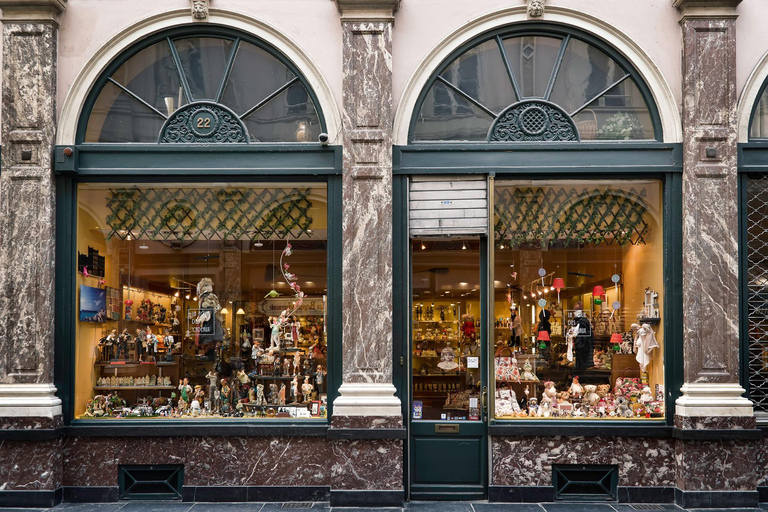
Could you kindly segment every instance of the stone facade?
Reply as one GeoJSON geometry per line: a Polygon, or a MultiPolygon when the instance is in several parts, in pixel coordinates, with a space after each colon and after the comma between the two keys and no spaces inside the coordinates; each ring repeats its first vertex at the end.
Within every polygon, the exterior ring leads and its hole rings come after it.
{"type": "MultiPolygon", "coordinates": [[[[393,352],[393,126],[398,99],[395,92],[396,20],[409,31],[420,29],[408,16],[410,6],[397,0],[336,0],[337,47],[326,50],[340,54],[339,98],[342,123],[340,139],[330,133],[331,143],[343,145],[342,204],[342,281],[341,385],[326,435],[193,433],[89,434],[65,426],[54,384],[55,336],[55,273],[68,270],[55,268],[56,191],[52,160],[57,128],[57,64],[77,50],[58,48],[58,24],[67,0],[0,0],[3,22],[0,205],[0,391],[0,506],[34,498],[44,505],[63,499],[116,499],[117,467],[122,464],[180,464],[185,466],[185,499],[205,501],[252,501],[278,498],[329,500],[336,504],[399,503],[405,498],[406,426],[401,413],[405,393],[396,394],[393,352]]],[[[682,36],[681,106],[682,171],[683,357],[678,366],[685,379],[674,420],[661,435],[601,432],[593,436],[545,432],[535,435],[492,435],[491,441],[490,499],[524,501],[553,498],[552,466],[558,464],[617,465],[622,501],[675,501],[685,506],[756,505],[761,491],[768,491],[768,442],[760,438],[752,408],[739,384],[738,173],[737,123],[738,79],[736,31],[741,0],[675,0],[682,36]]],[[[551,2],[518,2],[517,10],[541,21],[562,20],[568,10],[551,2]]],[[[571,2],[573,23],[602,14],[594,2],[571,2]]],[[[184,6],[190,22],[204,23],[210,14],[208,2],[194,1],[184,6]]],[[[231,247],[220,262],[226,268],[240,254],[231,247]]],[[[210,4],[210,11],[227,11],[227,0],[210,4]]],[[[487,10],[502,12],[510,6],[491,2],[487,10]]],[[[223,297],[237,286],[223,282],[223,297]]],[[[74,9],[94,8],[83,0],[74,9]]],[[[225,280],[240,281],[233,270],[225,280]]],[[[450,37],[447,27],[439,40],[450,37]]]]}

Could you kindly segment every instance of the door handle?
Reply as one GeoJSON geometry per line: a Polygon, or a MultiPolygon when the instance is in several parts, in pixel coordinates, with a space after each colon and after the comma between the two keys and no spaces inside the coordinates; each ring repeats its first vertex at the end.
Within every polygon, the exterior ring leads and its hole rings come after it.
{"type": "Polygon", "coordinates": [[[482,394],[481,395],[481,399],[483,411],[483,412],[486,416],[488,412],[487,404],[488,394],[487,386],[483,386],[482,394]]]}

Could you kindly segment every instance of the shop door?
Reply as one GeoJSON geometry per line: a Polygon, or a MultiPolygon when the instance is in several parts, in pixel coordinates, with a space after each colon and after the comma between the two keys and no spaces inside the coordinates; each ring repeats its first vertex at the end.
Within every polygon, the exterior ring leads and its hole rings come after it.
{"type": "Polygon", "coordinates": [[[411,246],[412,290],[410,354],[409,475],[410,499],[482,499],[486,494],[487,472],[487,360],[485,356],[486,336],[484,327],[485,295],[485,239],[413,239],[411,246]]]}

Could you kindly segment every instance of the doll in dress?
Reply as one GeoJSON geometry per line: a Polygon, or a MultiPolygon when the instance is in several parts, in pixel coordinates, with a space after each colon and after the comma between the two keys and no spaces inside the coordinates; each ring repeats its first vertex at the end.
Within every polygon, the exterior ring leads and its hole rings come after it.
{"type": "Polygon", "coordinates": [[[310,401],[314,392],[314,386],[309,381],[309,376],[305,376],[304,381],[302,388],[303,402],[307,402],[310,401]]]}
{"type": "Polygon", "coordinates": [[[298,377],[294,376],[293,380],[291,382],[291,398],[293,401],[293,403],[299,402],[298,391],[299,384],[298,383],[298,377]]]}
{"type": "Polygon", "coordinates": [[[270,320],[271,329],[270,342],[270,349],[280,350],[280,323],[277,318],[272,317],[270,320]]]}

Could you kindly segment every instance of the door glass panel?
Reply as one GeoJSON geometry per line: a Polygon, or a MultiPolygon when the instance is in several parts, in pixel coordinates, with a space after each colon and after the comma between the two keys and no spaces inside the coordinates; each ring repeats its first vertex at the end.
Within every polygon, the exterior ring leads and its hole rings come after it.
{"type": "Polygon", "coordinates": [[[216,94],[220,86],[227,64],[233,42],[229,40],[216,38],[193,37],[191,38],[178,39],[174,41],[179,57],[183,71],[189,85],[190,91],[195,101],[206,99],[212,100],[216,98],[216,94]]]}
{"type": "Polygon", "coordinates": [[[481,420],[482,356],[481,350],[480,269],[479,241],[475,240],[418,240],[412,244],[413,280],[412,328],[412,400],[411,415],[413,420],[481,420]]]}
{"type": "Polygon", "coordinates": [[[665,335],[662,317],[664,299],[663,204],[661,180],[605,181],[498,181],[495,191],[494,307],[495,328],[494,339],[495,415],[497,419],[537,418],[630,420],[663,418],[665,409],[664,356],[665,335]]]}

